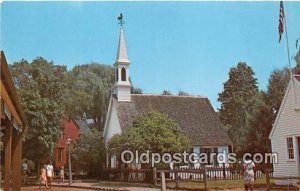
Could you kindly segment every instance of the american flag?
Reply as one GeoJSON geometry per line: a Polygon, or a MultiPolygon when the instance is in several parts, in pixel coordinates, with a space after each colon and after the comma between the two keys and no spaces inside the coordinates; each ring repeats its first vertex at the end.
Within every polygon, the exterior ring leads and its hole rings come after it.
{"type": "Polygon", "coordinates": [[[283,1],[280,1],[280,6],[279,21],[278,31],[279,33],[279,43],[280,43],[282,35],[282,34],[284,31],[284,10],[283,1]]]}

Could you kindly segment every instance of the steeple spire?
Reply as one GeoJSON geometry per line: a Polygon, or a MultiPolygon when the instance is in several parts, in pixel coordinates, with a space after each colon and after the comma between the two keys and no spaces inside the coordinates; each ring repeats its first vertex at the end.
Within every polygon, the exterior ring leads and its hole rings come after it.
{"type": "Polygon", "coordinates": [[[120,25],[121,25],[120,32],[118,47],[117,56],[116,61],[114,65],[115,67],[115,83],[112,89],[112,94],[116,96],[117,100],[120,101],[130,102],[131,100],[131,83],[129,80],[129,66],[130,62],[128,58],[124,34],[123,27],[124,22],[122,13],[118,18],[120,25]]]}
{"type": "Polygon", "coordinates": [[[129,64],[130,63],[129,59],[128,61],[127,52],[125,40],[123,27],[121,27],[120,32],[118,48],[117,56],[116,60],[116,64],[121,63],[125,63],[129,64]]]}

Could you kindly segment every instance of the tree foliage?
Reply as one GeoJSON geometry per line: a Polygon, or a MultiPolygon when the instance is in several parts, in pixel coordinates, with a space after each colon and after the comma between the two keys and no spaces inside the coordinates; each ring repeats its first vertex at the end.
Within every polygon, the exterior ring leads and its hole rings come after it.
{"type": "Polygon", "coordinates": [[[277,69],[272,72],[269,78],[269,83],[267,89],[267,90],[264,94],[264,99],[269,108],[273,114],[272,121],[274,121],[276,117],[277,113],[279,109],[288,85],[290,78],[290,72],[288,68],[284,68],[281,70],[277,69]]]}
{"type": "Polygon", "coordinates": [[[171,92],[167,90],[162,90],[164,91],[160,94],[163,95],[172,95],[172,93],[171,92]]]}
{"type": "Polygon", "coordinates": [[[280,106],[287,88],[290,77],[290,72],[288,68],[284,68],[281,70],[277,69],[272,72],[269,79],[269,83],[266,92],[261,92],[256,98],[254,111],[252,115],[248,117],[247,123],[248,127],[247,140],[248,140],[246,146],[248,152],[253,152],[266,153],[271,151],[271,146],[270,141],[268,137],[278,113],[280,106]]]}
{"type": "Polygon", "coordinates": [[[23,152],[25,157],[37,161],[45,160],[52,156],[55,145],[62,129],[62,125],[61,120],[65,117],[81,119],[93,118],[96,123],[94,128],[99,130],[103,127],[108,105],[108,101],[110,96],[110,90],[114,81],[114,75],[113,68],[109,66],[94,63],[90,64],[75,66],[71,71],[67,71],[66,67],[61,65],[56,65],[52,62],[50,62],[39,56],[30,63],[25,60],[13,63],[10,67],[15,84],[26,116],[28,120],[28,128],[25,139],[23,152]]]}
{"type": "Polygon", "coordinates": [[[178,96],[190,96],[190,94],[184,91],[180,90],[178,93],[178,96]]]}
{"type": "Polygon", "coordinates": [[[131,91],[132,94],[142,94],[143,92],[141,88],[136,88],[132,86],[131,91]]]}
{"type": "Polygon", "coordinates": [[[53,62],[49,62],[39,56],[30,63],[25,60],[22,60],[11,65],[11,70],[14,82],[17,88],[21,103],[28,121],[28,127],[25,139],[24,148],[24,153],[25,157],[35,160],[43,159],[52,154],[56,141],[61,130],[61,121],[64,111],[64,105],[66,101],[65,92],[67,85],[66,81],[67,75],[66,66],[54,65],[53,62]]]}
{"type": "Polygon", "coordinates": [[[72,147],[72,155],[73,159],[72,161],[73,169],[78,172],[79,171],[85,171],[89,173],[90,177],[99,175],[98,173],[102,167],[105,161],[105,148],[102,136],[100,131],[95,129],[93,129],[84,134],[80,134],[79,138],[77,139],[72,147]]]}
{"type": "Polygon", "coordinates": [[[114,82],[114,72],[112,67],[107,65],[100,64],[94,63],[89,64],[79,65],[74,67],[69,73],[69,80],[67,96],[68,97],[68,101],[66,105],[66,113],[69,117],[74,118],[93,118],[96,123],[95,127],[99,130],[103,128],[109,101],[111,88],[114,82]]]}
{"type": "Polygon", "coordinates": [[[181,152],[189,148],[189,142],[186,136],[185,136],[180,133],[178,123],[170,118],[164,114],[157,112],[148,112],[150,113],[140,115],[134,120],[133,126],[129,128],[124,132],[120,135],[116,135],[109,141],[108,146],[110,152],[119,153],[123,151],[128,149],[133,151],[137,151],[144,152],[148,150],[151,152],[160,153],[162,154],[168,152],[168,153],[181,152]]]}
{"type": "Polygon", "coordinates": [[[271,146],[270,141],[268,137],[271,129],[272,129],[272,121],[273,115],[272,111],[269,106],[265,102],[263,93],[261,92],[257,97],[256,95],[253,114],[247,118],[247,131],[248,131],[246,135],[247,140],[245,146],[245,150],[249,153],[267,153],[271,152],[271,146]]]}
{"type": "Polygon", "coordinates": [[[247,116],[251,116],[253,114],[255,99],[258,93],[257,81],[254,75],[254,73],[250,66],[245,63],[241,62],[236,65],[237,66],[230,69],[229,74],[229,78],[224,84],[223,91],[219,95],[218,101],[222,102],[221,103],[221,107],[219,110],[220,118],[223,124],[227,127],[229,136],[233,142],[235,149],[237,153],[242,153],[246,142],[247,126],[247,116]]]}
{"type": "Polygon", "coordinates": [[[294,70],[294,74],[298,74],[299,76],[300,72],[300,48],[299,48],[294,58],[296,63],[295,69],[294,70]]]}

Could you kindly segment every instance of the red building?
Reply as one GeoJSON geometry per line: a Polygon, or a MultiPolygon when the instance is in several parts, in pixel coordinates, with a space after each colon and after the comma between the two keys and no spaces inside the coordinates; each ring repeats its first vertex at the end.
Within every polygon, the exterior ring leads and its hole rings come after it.
{"type": "Polygon", "coordinates": [[[78,138],[80,133],[80,129],[78,125],[75,120],[64,120],[63,123],[63,132],[60,138],[57,143],[56,147],[54,151],[54,167],[55,169],[59,169],[63,166],[66,167],[68,159],[68,150],[67,139],[70,138],[71,138],[72,141],[74,141],[78,138]]]}

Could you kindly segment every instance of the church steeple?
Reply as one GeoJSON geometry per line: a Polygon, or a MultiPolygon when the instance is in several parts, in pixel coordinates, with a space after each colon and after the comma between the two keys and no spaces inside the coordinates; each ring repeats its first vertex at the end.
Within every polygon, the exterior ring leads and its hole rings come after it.
{"type": "Polygon", "coordinates": [[[118,18],[120,21],[121,26],[119,40],[117,56],[115,64],[114,63],[115,69],[115,83],[112,90],[112,94],[116,96],[118,101],[125,101],[130,102],[131,100],[131,84],[129,80],[129,66],[130,62],[127,55],[127,51],[125,41],[123,26],[122,26],[124,22],[122,18],[124,17],[121,14],[118,18]]]}
{"type": "Polygon", "coordinates": [[[127,55],[127,51],[126,46],[124,34],[123,27],[121,27],[120,32],[119,39],[119,43],[117,55],[116,64],[119,63],[128,63],[129,65],[130,61],[128,59],[127,55]]]}

